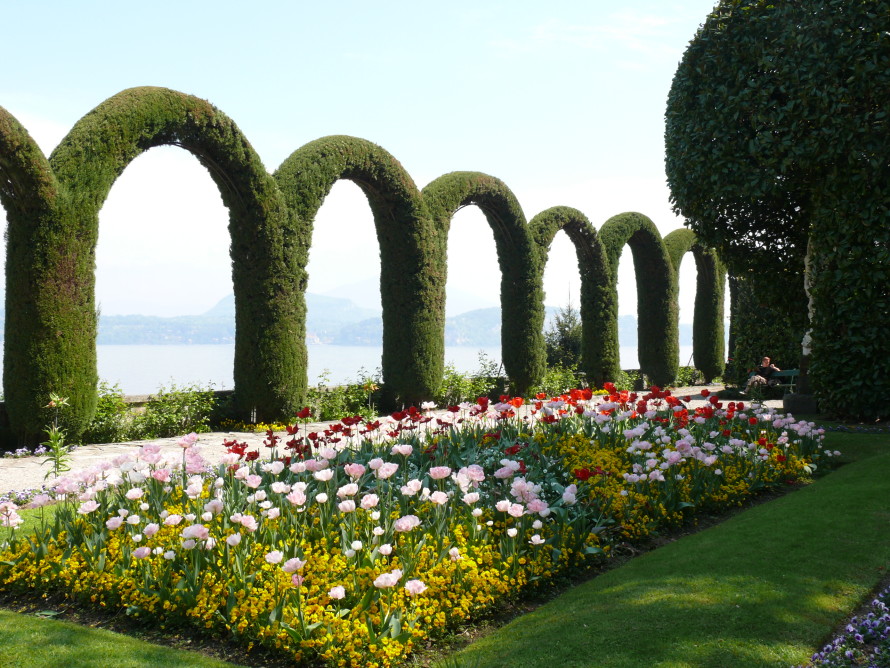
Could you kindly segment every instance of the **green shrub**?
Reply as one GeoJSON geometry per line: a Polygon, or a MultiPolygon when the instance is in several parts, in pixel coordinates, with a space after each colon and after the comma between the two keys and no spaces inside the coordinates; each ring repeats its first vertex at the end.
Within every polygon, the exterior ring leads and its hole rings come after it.
{"type": "Polygon", "coordinates": [[[616,388],[620,390],[628,390],[630,391],[646,387],[647,383],[647,379],[640,370],[635,369],[631,370],[622,370],[616,376],[616,378],[612,381],[616,388]]]}
{"type": "Polygon", "coordinates": [[[678,368],[678,373],[675,385],[677,387],[688,387],[703,384],[705,381],[703,374],[693,366],[682,366],[678,368]]]}
{"type": "Polygon", "coordinates": [[[125,441],[132,439],[134,417],[128,405],[124,400],[122,391],[117,384],[112,385],[103,380],[98,384],[98,401],[95,415],[82,436],[83,443],[108,443],[125,441]]]}
{"type": "Polygon", "coordinates": [[[152,395],[146,405],[145,410],[135,416],[133,427],[133,439],[144,439],[176,436],[192,432],[205,433],[210,431],[210,417],[214,410],[216,401],[212,387],[203,388],[195,384],[179,387],[172,383],[169,389],[161,386],[156,394],[152,395]]]}
{"type": "Polygon", "coordinates": [[[360,415],[367,418],[374,418],[378,413],[377,403],[380,395],[380,373],[369,375],[364,369],[360,369],[356,383],[332,387],[330,383],[330,371],[326,369],[318,378],[317,386],[308,388],[307,397],[307,404],[312,410],[312,418],[320,421],[335,420],[360,415]]]}
{"type": "Polygon", "coordinates": [[[579,379],[577,373],[572,369],[558,364],[548,368],[541,382],[532,387],[529,391],[528,396],[533,397],[539,393],[544,393],[551,397],[560,395],[565,393],[572,389],[579,387],[579,379]]]}
{"type": "Polygon", "coordinates": [[[445,366],[442,385],[434,399],[439,407],[444,407],[456,405],[462,402],[474,402],[477,398],[485,396],[489,397],[497,390],[504,386],[500,376],[500,364],[490,358],[485,353],[480,352],[478,358],[478,368],[475,372],[468,374],[458,371],[452,363],[445,366]]]}

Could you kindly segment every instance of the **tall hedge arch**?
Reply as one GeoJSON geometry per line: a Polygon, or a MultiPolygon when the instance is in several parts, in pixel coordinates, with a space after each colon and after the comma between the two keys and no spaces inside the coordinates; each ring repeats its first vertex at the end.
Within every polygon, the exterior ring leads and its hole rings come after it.
{"type": "Polygon", "coordinates": [[[8,293],[34,305],[35,321],[6,342],[12,358],[30,356],[24,349],[37,352],[30,358],[28,373],[5,380],[13,429],[22,438],[35,438],[44,424],[40,409],[51,390],[72,398],[69,427],[76,433],[89,422],[95,402],[96,371],[95,248],[98,237],[98,213],[117,177],[135,157],[157,145],[177,145],[189,151],[207,168],[229,210],[236,309],[236,338],[234,372],[239,407],[254,409],[259,420],[291,412],[304,389],[305,345],[294,323],[300,321],[295,260],[287,247],[289,215],[283,198],[257,155],[232,120],[204,100],[163,88],[133,88],[111,97],[78,121],[49,158],[49,165],[58,182],[58,204],[51,215],[31,224],[14,216],[10,222],[8,265],[31,267],[24,275],[9,274],[8,293]]]}
{"type": "Polygon", "coordinates": [[[562,230],[567,234],[575,248],[581,282],[580,313],[582,325],[581,366],[591,384],[601,387],[604,382],[614,380],[620,370],[620,357],[616,323],[617,303],[612,283],[612,274],[607,253],[595,230],[585,215],[573,208],[558,205],[541,212],[530,221],[529,225],[540,256],[539,266],[540,272],[539,281],[543,282],[543,275],[550,247],[557,233],[562,230]]]}
{"type": "MultiPolygon", "coordinates": [[[[7,241],[4,352],[4,398],[12,428],[20,444],[35,441],[46,415],[42,409],[48,403],[50,392],[66,392],[68,387],[61,382],[73,375],[75,384],[79,381],[95,386],[95,365],[90,371],[89,358],[79,364],[73,359],[64,362],[66,356],[80,352],[66,325],[71,314],[79,309],[78,297],[67,286],[58,284],[64,279],[53,270],[58,266],[72,267],[78,261],[61,242],[53,223],[62,217],[65,205],[58,182],[44,154],[21,124],[0,106],[0,198],[7,213],[8,224],[7,241]]],[[[75,415],[91,415],[96,405],[95,391],[70,397],[75,415]]]]}
{"type": "Polygon", "coordinates": [[[305,270],[315,217],[325,198],[338,180],[346,179],[355,183],[367,197],[374,217],[381,258],[381,291],[383,314],[383,382],[390,403],[416,403],[433,395],[441,382],[444,359],[444,296],[445,268],[436,229],[431,223],[419,191],[400,163],[381,147],[365,140],[347,136],[332,136],[310,142],[294,152],[284,161],[274,175],[297,222],[295,240],[299,247],[299,270],[301,278],[301,300],[306,287],[305,270]]]}
{"type": "Polygon", "coordinates": [[[547,365],[543,334],[544,313],[541,258],[520,205],[510,189],[497,178],[477,172],[453,172],[437,178],[423,189],[424,200],[436,226],[443,273],[447,254],[447,238],[453,216],[462,207],[476,204],[484,214],[494,234],[501,277],[502,340],[502,359],[514,393],[521,394],[543,377],[547,365]]]}
{"type": "Polygon", "coordinates": [[[697,273],[693,321],[693,359],[695,367],[702,372],[707,383],[723,375],[725,367],[724,305],[726,270],[713,249],[702,246],[693,232],[687,229],[677,229],[665,236],[663,241],[673,266],[679,294],[679,275],[681,263],[687,252],[692,252],[695,261],[697,273]]]}
{"type": "Polygon", "coordinates": [[[608,254],[612,275],[613,290],[617,289],[618,265],[624,246],[629,245],[632,252],[636,280],[638,304],[638,351],[641,370],[655,384],[662,386],[670,385],[676,379],[679,363],[677,285],[675,274],[668,252],[657,229],[651,219],[639,213],[628,212],[614,216],[606,221],[600,230],[600,238],[608,254]]]}

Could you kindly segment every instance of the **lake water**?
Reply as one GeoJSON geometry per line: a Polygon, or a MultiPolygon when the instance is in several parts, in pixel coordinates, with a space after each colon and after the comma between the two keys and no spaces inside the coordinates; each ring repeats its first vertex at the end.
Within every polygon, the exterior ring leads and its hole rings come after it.
{"type": "MultiPolygon", "coordinates": [[[[234,344],[215,345],[98,345],[97,350],[99,378],[117,384],[125,394],[147,394],[155,391],[162,385],[212,384],[215,389],[231,389],[233,385],[233,372],[234,344]]],[[[362,367],[372,375],[380,365],[381,348],[368,346],[308,345],[309,361],[308,375],[310,383],[315,383],[327,369],[331,384],[355,381],[362,367]]],[[[477,370],[480,351],[496,362],[500,362],[500,348],[446,347],[446,362],[453,363],[458,370],[470,372],[477,370]]],[[[638,368],[637,347],[621,347],[620,352],[622,368],[638,368]]],[[[685,365],[690,362],[692,346],[680,346],[680,364],[685,365]]]]}

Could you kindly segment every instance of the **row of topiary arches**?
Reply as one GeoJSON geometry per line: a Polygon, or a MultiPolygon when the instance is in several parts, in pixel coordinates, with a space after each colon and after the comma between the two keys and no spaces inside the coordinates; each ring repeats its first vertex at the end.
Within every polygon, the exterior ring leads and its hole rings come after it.
{"type": "Polygon", "coordinates": [[[583,369],[594,384],[612,379],[619,370],[616,279],[619,256],[626,243],[631,248],[637,273],[640,367],[654,383],[671,383],[678,372],[677,282],[680,260],[692,250],[698,270],[694,331],[694,363],[710,378],[720,374],[723,364],[723,271],[713,252],[698,245],[689,230],[677,230],[662,240],[652,221],[638,213],[615,215],[597,233],[582,212],[566,207],[552,207],[527,222],[518,201],[502,181],[480,173],[458,172],[441,176],[421,190],[390,153],[365,140],[338,135],[313,141],[292,153],[272,176],[233,121],[206,101],[164,88],[133,88],[111,97],[80,120],[47,159],[16,119],[0,106],[0,198],[8,217],[4,392],[11,428],[19,442],[36,439],[45,421],[43,408],[51,391],[69,396],[72,408],[69,424],[74,431],[85,426],[96,408],[96,361],[95,262],[99,212],[116,178],[140,153],[159,145],[178,145],[190,152],[208,169],[230,214],[231,255],[236,312],[234,375],[237,410],[264,420],[289,416],[300,406],[307,386],[305,332],[306,267],[314,217],[336,180],[349,179],[363,189],[372,210],[380,247],[383,320],[383,379],[388,401],[410,403],[430,397],[436,390],[443,372],[447,238],[452,217],[462,206],[478,205],[493,230],[502,277],[502,359],[514,392],[522,393],[545,371],[543,274],[549,247],[557,231],[564,230],[575,245],[580,270],[583,369]]]}

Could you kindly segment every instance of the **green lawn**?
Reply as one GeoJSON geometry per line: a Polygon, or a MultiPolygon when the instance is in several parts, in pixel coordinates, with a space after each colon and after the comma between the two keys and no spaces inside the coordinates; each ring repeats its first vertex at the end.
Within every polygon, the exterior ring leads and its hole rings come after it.
{"type": "Polygon", "coordinates": [[[532,613],[519,618],[452,657],[454,665],[515,668],[547,666],[571,667],[592,666],[638,668],[642,666],[738,668],[758,666],[789,666],[805,661],[886,575],[890,559],[890,439],[885,435],[829,434],[829,447],[844,451],[849,464],[804,489],[746,511],[717,526],[662,547],[575,588],[532,613]]]}
{"type": "Polygon", "coordinates": [[[144,668],[197,666],[209,668],[234,665],[205,657],[197,653],[166,648],[116,633],[65,622],[0,610],[0,666],[15,666],[19,668],[46,668],[50,667],[81,668],[144,668]]]}

